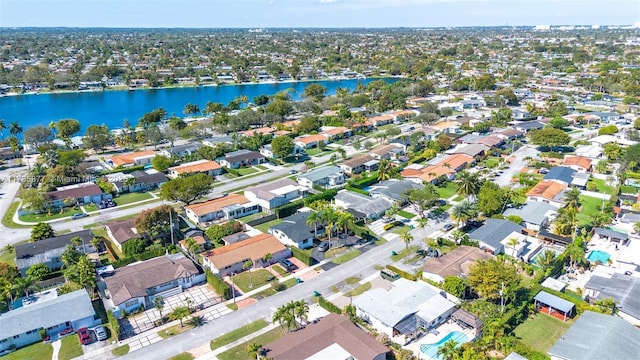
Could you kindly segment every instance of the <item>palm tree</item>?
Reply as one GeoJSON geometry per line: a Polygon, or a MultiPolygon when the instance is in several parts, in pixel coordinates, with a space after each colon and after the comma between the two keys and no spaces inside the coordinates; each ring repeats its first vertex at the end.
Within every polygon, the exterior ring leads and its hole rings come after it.
{"type": "Polygon", "coordinates": [[[457,193],[462,196],[470,196],[474,198],[479,192],[482,185],[482,181],[478,175],[479,174],[473,173],[473,174],[467,171],[464,171],[457,174],[456,178],[455,183],[457,187],[457,193]]]}
{"type": "Polygon", "coordinates": [[[564,197],[564,206],[567,208],[571,208],[578,209],[580,205],[580,193],[579,189],[575,188],[573,188],[565,192],[564,197]]]}
{"type": "Polygon", "coordinates": [[[457,348],[458,344],[455,340],[447,340],[437,351],[437,355],[443,359],[446,360],[450,360],[454,359],[454,358],[458,352],[457,348]]]}
{"type": "Polygon", "coordinates": [[[59,160],[59,155],[57,151],[52,149],[45,151],[45,153],[41,156],[43,156],[44,162],[47,166],[47,167],[52,168],[56,166],[58,164],[59,160]]]}
{"type": "Polygon", "coordinates": [[[169,317],[172,321],[175,320],[180,320],[180,327],[183,327],[183,318],[184,318],[190,314],[190,309],[184,306],[182,306],[174,309],[174,310],[169,316],[169,317]]]}
{"type": "Polygon", "coordinates": [[[291,329],[291,325],[295,322],[294,316],[292,312],[289,307],[285,304],[277,309],[276,310],[272,318],[272,322],[278,322],[283,329],[288,333],[291,329]]]}
{"type": "Polygon", "coordinates": [[[259,360],[263,350],[261,344],[253,342],[254,343],[249,344],[247,348],[248,353],[251,357],[255,356],[257,360],[259,360]]]}
{"type": "Polygon", "coordinates": [[[427,227],[428,223],[428,219],[423,217],[421,217],[417,220],[418,228],[419,228],[423,230],[423,235],[426,227],[427,227]]]}
{"type": "Polygon", "coordinates": [[[294,316],[298,318],[299,323],[302,325],[302,322],[307,323],[307,318],[309,311],[309,306],[307,302],[303,300],[298,300],[300,301],[295,301],[293,307],[294,316]]]}
{"type": "Polygon", "coordinates": [[[251,270],[253,266],[253,262],[250,258],[243,263],[243,269],[246,270],[248,269],[249,271],[250,281],[249,288],[253,288],[252,275],[252,274],[251,270]]]}
{"type": "Polygon", "coordinates": [[[519,241],[518,239],[514,237],[515,238],[511,238],[507,241],[507,245],[512,248],[512,257],[516,258],[516,247],[519,243],[519,241]]]}
{"type": "Polygon", "coordinates": [[[331,236],[335,225],[338,219],[338,215],[334,209],[330,207],[325,207],[321,212],[322,219],[326,222],[327,226],[326,227],[326,233],[328,234],[329,248],[331,247],[331,236]]]}
{"type": "Polygon", "coordinates": [[[164,321],[163,317],[162,312],[164,308],[164,299],[162,295],[159,295],[154,298],[152,303],[154,308],[159,311],[160,315],[160,320],[162,324],[164,321]]]}
{"type": "Polygon", "coordinates": [[[408,230],[401,234],[401,239],[404,241],[406,250],[408,251],[408,248],[410,243],[414,238],[408,230]]]}
{"type": "Polygon", "coordinates": [[[199,327],[203,325],[205,321],[203,316],[193,316],[186,322],[187,324],[188,325],[194,328],[197,327],[199,327]]]}
{"type": "Polygon", "coordinates": [[[270,253],[266,253],[262,258],[263,263],[271,264],[271,260],[273,259],[273,255],[270,253]]]}
{"type": "Polygon", "coordinates": [[[379,163],[378,172],[378,181],[382,181],[387,180],[391,178],[391,173],[392,165],[391,161],[386,159],[382,159],[379,163]]]}
{"type": "Polygon", "coordinates": [[[314,230],[314,237],[317,238],[318,236],[317,232],[318,224],[318,223],[322,221],[322,216],[320,212],[316,211],[311,211],[308,216],[306,220],[306,224],[309,226],[313,226],[314,230]]]}
{"type": "Polygon", "coordinates": [[[556,260],[556,253],[552,250],[548,249],[548,250],[543,251],[541,255],[539,255],[536,259],[536,263],[540,266],[545,270],[554,267],[556,260]]]}
{"type": "Polygon", "coordinates": [[[346,150],[342,147],[337,150],[340,154],[342,158],[342,159],[346,159],[347,155],[346,150]]]}
{"type": "Polygon", "coordinates": [[[4,119],[0,119],[0,137],[4,138],[4,130],[8,128],[7,127],[4,119]]]}
{"type": "Polygon", "coordinates": [[[355,224],[355,216],[351,213],[344,211],[339,211],[338,213],[338,217],[335,225],[342,229],[344,234],[345,233],[346,234],[351,227],[352,229],[355,224]]]}
{"type": "Polygon", "coordinates": [[[475,204],[467,200],[464,200],[453,207],[450,215],[453,220],[457,221],[459,227],[461,223],[465,223],[473,218],[477,215],[477,209],[475,204]]]}
{"type": "Polygon", "coordinates": [[[14,121],[9,124],[9,133],[12,135],[18,137],[16,136],[24,131],[17,121],[14,121]]]}

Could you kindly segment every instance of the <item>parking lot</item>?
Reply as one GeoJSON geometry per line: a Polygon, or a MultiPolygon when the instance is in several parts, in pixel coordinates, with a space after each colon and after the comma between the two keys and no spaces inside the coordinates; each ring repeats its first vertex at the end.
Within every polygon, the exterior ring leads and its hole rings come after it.
{"type": "MultiPolygon", "coordinates": [[[[179,307],[188,307],[196,311],[211,307],[221,302],[222,298],[216,293],[206,284],[187,289],[180,294],[165,298],[164,305],[162,312],[163,317],[167,317],[172,311],[179,307]]],[[[154,308],[146,310],[139,314],[126,318],[120,319],[120,329],[122,338],[128,338],[152,329],[156,327],[156,323],[160,318],[160,312],[154,308]]]]}

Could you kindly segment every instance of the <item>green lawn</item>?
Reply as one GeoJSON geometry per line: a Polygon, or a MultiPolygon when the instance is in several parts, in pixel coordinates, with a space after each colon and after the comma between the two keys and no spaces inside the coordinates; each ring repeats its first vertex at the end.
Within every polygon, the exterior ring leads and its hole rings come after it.
{"type": "Polygon", "coordinates": [[[3,217],[2,221],[3,225],[4,225],[9,228],[18,228],[16,229],[25,228],[31,228],[31,225],[24,225],[18,224],[13,221],[13,217],[16,212],[17,211],[20,204],[19,200],[11,203],[7,211],[3,217]]]}
{"type": "Polygon", "coordinates": [[[370,282],[367,282],[357,287],[346,294],[344,295],[347,296],[357,296],[371,289],[372,285],[370,282]]]}
{"type": "MultiPolygon", "coordinates": [[[[597,198],[586,196],[580,196],[581,208],[577,216],[580,226],[587,225],[591,223],[591,217],[595,214],[601,211],[603,204],[603,200],[597,198]]],[[[607,206],[607,202],[604,201],[605,206],[607,206]]]]}
{"type": "Polygon", "coordinates": [[[633,186],[626,185],[622,185],[621,188],[621,192],[624,194],[637,194],[639,189],[633,186]]]}
{"type": "Polygon", "coordinates": [[[284,276],[283,277],[288,275],[288,272],[279,265],[275,265],[271,267],[273,268],[272,269],[282,276],[284,276]]]}
{"type": "Polygon", "coordinates": [[[409,246],[407,251],[407,248],[405,248],[400,251],[395,254],[397,255],[391,255],[391,259],[394,261],[398,261],[417,251],[419,247],[415,246],[409,246]]]}
{"type": "Polygon", "coordinates": [[[130,350],[130,346],[127,344],[116,348],[111,351],[113,355],[120,356],[126,355],[129,351],[130,350]]]}
{"type": "Polygon", "coordinates": [[[341,255],[332,261],[335,264],[342,264],[347,262],[355,258],[361,254],[361,253],[358,249],[354,249],[354,250],[349,251],[341,255]]]}
{"type": "Polygon", "coordinates": [[[260,319],[242,327],[236,329],[211,341],[210,346],[211,350],[214,350],[228,344],[233,342],[245,336],[255,332],[267,326],[268,324],[264,319],[260,319]]]}
{"type": "Polygon", "coordinates": [[[268,283],[267,279],[273,277],[273,276],[268,270],[264,269],[257,269],[250,272],[246,271],[233,277],[233,280],[236,286],[241,289],[241,291],[245,293],[262,286],[268,283]],[[251,283],[253,285],[251,288],[251,283]]]}
{"type": "Polygon", "coordinates": [[[264,166],[260,165],[255,165],[254,167],[260,170],[266,170],[269,169],[264,166]]]}
{"type": "Polygon", "coordinates": [[[98,208],[95,204],[91,203],[83,206],[86,211],[86,212],[90,212],[97,211],[98,209],[98,208]]]}
{"type": "Polygon", "coordinates": [[[488,157],[487,159],[483,161],[483,164],[488,168],[495,168],[500,162],[501,158],[495,157],[488,157]]]}
{"type": "MultiPolygon", "coordinates": [[[[272,288],[269,288],[265,290],[258,293],[253,296],[255,298],[262,296],[260,297],[266,297],[271,296],[279,292],[277,291],[272,288]]],[[[296,285],[297,283],[296,278],[291,278],[281,283],[282,284],[284,285],[284,289],[283,291],[296,285]]]]}
{"type": "Polygon", "coordinates": [[[50,213],[50,216],[48,213],[38,214],[26,214],[19,217],[20,220],[27,222],[41,222],[68,217],[72,216],[73,214],[83,212],[79,208],[75,210],[72,206],[67,208],[64,208],[59,210],[55,210],[50,213]]]}
{"type": "Polygon", "coordinates": [[[265,345],[270,343],[276,340],[285,335],[284,331],[281,327],[277,327],[263,334],[237,346],[226,351],[218,355],[218,359],[223,360],[253,360],[254,358],[248,353],[247,349],[250,344],[255,343],[265,345]]]}
{"type": "Polygon", "coordinates": [[[61,347],[58,354],[58,360],[69,360],[82,355],[84,353],[78,337],[74,335],[65,337],[61,340],[61,347]]]}
{"type": "Polygon", "coordinates": [[[596,186],[597,192],[598,192],[611,195],[615,192],[614,191],[613,187],[606,185],[605,180],[593,178],[589,180],[590,183],[594,183],[596,186]]]}
{"type": "Polygon", "coordinates": [[[238,173],[242,176],[249,175],[258,172],[258,170],[251,167],[246,167],[248,168],[240,168],[236,169],[238,173]]]}
{"type": "Polygon", "coordinates": [[[403,210],[399,210],[398,213],[398,215],[407,219],[411,219],[415,217],[416,215],[412,213],[403,210]]]}
{"type": "Polygon", "coordinates": [[[119,195],[120,196],[114,198],[113,200],[118,206],[123,205],[129,204],[135,202],[152,199],[152,197],[149,193],[145,192],[140,192],[142,193],[130,193],[119,195]]]}
{"type": "Polygon", "coordinates": [[[268,232],[268,228],[279,224],[283,222],[283,220],[281,219],[276,219],[271,221],[255,226],[255,228],[265,233],[267,233],[268,232]]]}
{"type": "Polygon", "coordinates": [[[437,186],[436,189],[438,192],[441,198],[446,199],[447,199],[455,195],[457,191],[455,183],[451,182],[447,182],[444,186],[437,186]]]}
{"type": "Polygon", "coordinates": [[[20,349],[14,352],[9,354],[2,357],[3,360],[16,360],[35,359],[42,360],[51,359],[53,354],[53,348],[51,344],[46,344],[39,342],[20,349]]]}
{"type": "Polygon", "coordinates": [[[191,354],[187,352],[185,352],[180,354],[179,354],[168,359],[169,360],[191,360],[196,358],[191,354]]]}
{"type": "Polygon", "coordinates": [[[410,227],[405,225],[406,226],[397,226],[391,229],[391,232],[396,234],[401,235],[410,230],[410,227]]]}
{"type": "MultiPolygon", "coordinates": [[[[157,332],[160,337],[164,339],[177,335],[189,329],[190,328],[186,326],[180,327],[180,325],[176,325],[157,332]]],[[[183,318],[183,322],[186,321],[183,318]]]]}
{"type": "Polygon", "coordinates": [[[517,327],[514,332],[515,336],[520,339],[527,345],[536,350],[546,353],[551,346],[560,338],[572,324],[574,320],[569,320],[564,322],[546,314],[537,313],[533,318],[529,319],[517,327]]]}

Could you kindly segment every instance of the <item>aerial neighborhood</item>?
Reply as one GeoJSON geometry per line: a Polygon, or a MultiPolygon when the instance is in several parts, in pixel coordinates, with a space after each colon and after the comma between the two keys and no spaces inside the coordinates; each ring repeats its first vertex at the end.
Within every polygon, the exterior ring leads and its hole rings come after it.
{"type": "Polygon", "coordinates": [[[181,114],[159,107],[113,126],[68,118],[22,127],[19,117],[0,121],[2,175],[17,181],[2,181],[3,246],[0,252],[0,355],[15,360],[36,352],[43,359],[71,353],[68,358],[122,358],[247,359],[636,359],[640,348],[640,107],[640,33],[631,29],[475,29],[321,32],[217,31],[214,48],[205,30],[163,36],[162,30],[138,30],[141,40],[116,30],[55,42],[58,32],[9,30],[0,35],[0,101],[58,91],[141,91],[145,88],[220,86],[220,91],[242,83],[303,83],[302,92],[285,91],[185,103],[181,114]],[[22,51],[18,44],[38,41],[54,44],[52,50],[22,51]],[[122,45],[100,52],[102,41],[122,45]]]}

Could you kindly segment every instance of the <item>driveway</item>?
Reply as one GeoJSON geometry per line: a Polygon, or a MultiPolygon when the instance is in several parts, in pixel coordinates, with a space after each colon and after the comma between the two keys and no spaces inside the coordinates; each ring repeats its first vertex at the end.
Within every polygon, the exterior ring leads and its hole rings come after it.
{"type": "Polygon", "coordinates": [[[527,157],[535,157],[538,152],[536,149],[529,145],[525,145],[513,153],[514,160],[510,164],[508,168],[504,170],[502,174],[494,180],[499,186],[506,186],[510,185],[513,177],[526,166],[528,162],[524,160],[527,157]]]}

